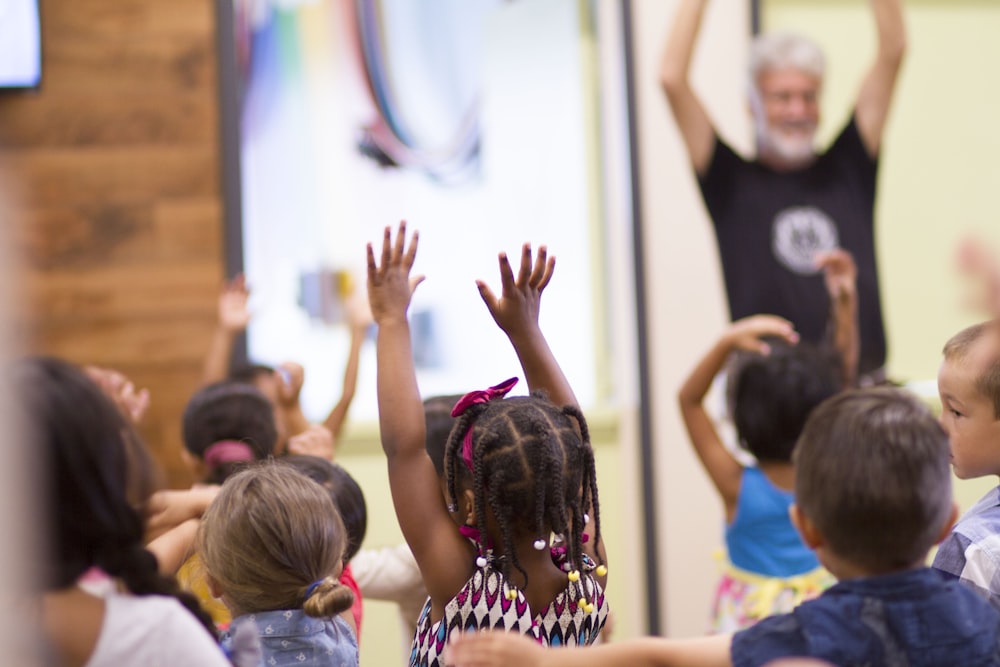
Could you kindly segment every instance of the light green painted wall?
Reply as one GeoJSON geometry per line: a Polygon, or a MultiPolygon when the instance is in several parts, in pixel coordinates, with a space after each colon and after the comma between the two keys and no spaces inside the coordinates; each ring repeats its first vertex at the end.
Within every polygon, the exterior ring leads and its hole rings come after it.
{"type": "MultiPolygon", "coordinates": [[[[1000,252],[1000,215],[997,208],[997,193],[1000,188],[1000,87],[996,67],[1000,60],[1000,2],[989,0],[905,0],[909,47],[884,145],[877,215],[877,237],[883,302],[888,333],[890,376],[905,381],[934,380],[943,344],[955,331],[984,317],[963,307],[963,295],[969,291],[954,271],[954,251],[959,239],[970,233],[978,234],[1000,252]]],[[[828,140],[839,128],[847,116],[874,51],[874,28],[867,2],[860,0],[764,0],[762,18],[764,30],[793,30],[814,37],[827,52],[828,68],[821,133],[828,140]]],[[[970,481],[956,481],[956,497],[965,508],[997,482],[992,478],[970,481]]]]}

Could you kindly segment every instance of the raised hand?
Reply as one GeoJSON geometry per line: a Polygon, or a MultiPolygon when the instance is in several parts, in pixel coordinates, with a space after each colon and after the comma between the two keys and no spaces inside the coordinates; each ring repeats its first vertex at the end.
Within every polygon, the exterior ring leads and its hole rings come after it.
{"type": "Polygon", "coordinates": [[[555,257],[547,257],[547,249],[544,245],[539,247],[537,256],[533,265],[531,246],[526,242],[522,248],[520,267],[516,279],[505,252],[499,254],[499,263],[502,291],[499,299],[484,281],[480,280],[476,283],[482,298],[497,325],[512,338],[537,327],[541,294],[551,279],[555,264],[555,257]]]}
{"type": "Polygon", "coordinates": [[[282,362],[275,371],[278,379],[278,401],[285,407],[293,407],[298,405],[300,395],[304,382],[304,369],[300,364],[293,362],[282,362]]]}
{"type": "Polygon", "coordinates": [[[345,299],[345,307],[347,323],[351,331],[363,334],[373,322],[373,317],[372,312],[366,297],[363,293],[356,291],[345,299]]]}
{"type": "Polygon", "coordinates": [[[424,276],[411,276],[410,274],[416,255],[418,243],[418,233],[414,230],[408,249],[405,242],[406,230],[406,221],[400,221],[395,242],[391,241],[391,227],[385,227],[380,262],[376,264],[374,251],[371,242],[367,247],[368,289],[369,301],[373,318],[380,326],[391,320],[405,320],[408,307],[414,291],[419,283],[423,281],[424,276]]]}
{"type": "Polygon", "coordinates": [[[996,317],[1000,316],[1000,257],[989,249],[988,244],[981,238],[969,237],[960,242],[956,254],[956,263],[960,273],[971,281],[972,294],[964,299],[968,305],[996,317]]]}
{"type": "Polygon", "coordinates": [[[824,279],[827,291],[832,301],[840,301],[849,297],[853,298],[856,293],[857,269],[853,256],[847,251],[841,248],[817,253],[814,259],[814,263],[824,274],[824,279]]]}
{"type": "Polygon", "coordinates": [[[776,337],[784,340],[789,343],[794,344],[798,342],[799,336],[791,322],[781,317],[770,315],[754,315],[739,320],[733,323],[728,331],[723,337],[723,341],[730,350],[736,349],[760,353],[766,355],[771,351],[770,345],[763,339],[767,337],[776,337]]]}
{"type": "Polygon", "coordinates": [[[246,285],[245,277],[241,273],[225,284],[219,296],[218,305],[218,326],[229,333],[238,333],[244,331],[252,318],[248,308],[249,290],[246,285]]]}

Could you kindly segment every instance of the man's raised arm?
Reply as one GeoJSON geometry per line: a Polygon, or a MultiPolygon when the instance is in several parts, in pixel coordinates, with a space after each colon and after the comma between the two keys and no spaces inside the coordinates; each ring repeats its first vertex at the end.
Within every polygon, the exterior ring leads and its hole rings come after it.
{"type": "Polygon", "coordinates": [[[661,59],[660,80],[687,149],[694,170],[700,176],[705,174],[710,163],[715,140],[715,132],[710,119],[690,84],[689,74],[693,51],[702,21],[707,0],[681,0],[661,59]]]}

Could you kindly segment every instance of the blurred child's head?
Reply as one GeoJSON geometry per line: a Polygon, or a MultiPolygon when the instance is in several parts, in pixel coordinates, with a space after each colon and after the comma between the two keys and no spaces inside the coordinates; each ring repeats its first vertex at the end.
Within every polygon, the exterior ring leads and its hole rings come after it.
{"type": "Polygon", "coordinates": [[[821,561],[837,575],[828,556],[872,576],[920,566],[931,548],[949,530],[956,512],[952,499],[947,435],[928,409],[914,397],[897,389],[873,388],[842,393],[821,404],[808,419],[795,451],[796,509],[792,511],[807,544],[816,549],[821,561]]]}
{"type": "Polygon", "coordinates": [[[459,509],[493,544],[505,558],[499,560],[502,573],[509,578],[512,565],[527,579],[515,548],[515,541],[543,539],[547,544],[550,533],[561,535],[565,541],[569,560],[578,571],[582,571],[582,549],[585,513],[592,510],[595,522],[595,539],[600,539],[599,509],[594,459],[585,419],[577,407],[557,407],[540,392],[527,396],[468,403],[463,412],[464,397],[455,409],[458,419],[448,441],[445,456],[447,494],[450,504],[471,503],[471,512],[464,507],[459,509]],[[489,532],[489,526],[496,526],[495,533],[489,532]]]}
{"type": "Polygon", "coordinates": [[[185,449],[195,460],[207,483],[220,483],[236,470],[250,462],[270,457],[276,445],[277,434],[271,405],[260,391],[250,385],[229,381],[223,381],[203,387],[192,396],[184,410],[182,428],[185,449]]]}
{"type": "Polygon", "coordinates": [[[282,453],[288,438],[287,420],[281,403],[281,387],[283,380],[281,370],[264,364],[246,364],[234,368],[230,373],[228,379],[234,382],[251,385],[259,389],[271,406],[275,427],[277,431],[275,454],[282,453]]]}
{"type": "Polygon", "coordinates": [[[367,525],[367,508],[363,493],[356,481],[342,466],[319,457],[306,455],[289,455],[280,460],[289,465],[319,484],[326,489],[337,508],[346,530],[347,542],[343,559],[345,565],[356,555],[365,536],[367,525]]]}
{"type": "Polygon", "coordinates": [[[769,340],[771,351],[766,355],[754,354],[745,356],[738,368],[734,389],[734,423],[743,446],[761,462],[790,462],[795,444],[811,411],[824,400],[837,393],[841,388],[839,361],[835,354],[823,348],[805,343],[790,345],[779,341],[769,340]]]}
{"type": "Polygon", "coordinates": [[[954,335],[946,344],[943,351],[944,358],[938,373],[938,388],[942,407],[941,422],[950,439],[952,462],[956,476],[963,479],[1000,474],[1000,320],[976,324],[954,335]]]}
{"type": "Polygon", "coordinates": [[[456,419],[451,416],[451,411],[458,401],[462,398],[462,394],[433,396],[423,401],[425,420],[425,446],[439,477],[443,480],[445,476],[444,471],[445,448],[456,419]]]}
{"type": "Polygon", "coordinates": [[[76,583],[89,569],[96,567],[121,581],[127,590],[136,595],[169,595],[178,599],[214,637],[214,625],[191,594],[180,592],[174,579],[159,575],[156,558],[145,548],[145,523],[143,509],[154,488],[155,468],[147,450],[119,409],[80,368],[59,359],[39,357],[20,360],[10,368],[7,377],[14,387],[15,413],[37,453],[41,495],[41,515],[45,544],[41,583],[46,590],[66,589],[76,583]]]}
{"type": "Polygon", "coordinates": [[[264,611],[302,609],[312,617],[329,617],[350,609],[354,594],[336,580],[343,568],[343,555],[347,542],[344,526],[327,490],[290,466],[275,462],[265,462],[236,473],[227,480],[203,517],[199,535],[199,549],[213,593],[221,597],[234,616],[264,611]]]}
{"type": "Polygon", "coordinates": [[[70,586],[90,567],[96,566],[113,575],[123,576],[128,584],[129,573],[142,569],[153,556],[143,549],[144,523],[141,508],[153,490],[153,464],[144,447],[127,421],[93,381],[74,365],[54,358],[30,358],[13,365],[12,377],[29,436],[36,442],[40,457],[45,523],[48,528],[48,553],[55,555],[44,574],[46,588],[58,589],[70,586]]]}

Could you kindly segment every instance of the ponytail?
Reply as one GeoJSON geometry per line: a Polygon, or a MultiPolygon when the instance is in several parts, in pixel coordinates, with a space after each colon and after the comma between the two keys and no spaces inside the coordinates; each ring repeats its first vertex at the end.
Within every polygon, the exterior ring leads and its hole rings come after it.
{"type": "Polygon", "coordinates": [[[328,576],[306,588],[304,596],[303,610],[309,617],[324,618],[337,615],[351,608],[354,601],[354,595],[350,588],[340,583],[337,579],[328,576]]]}

